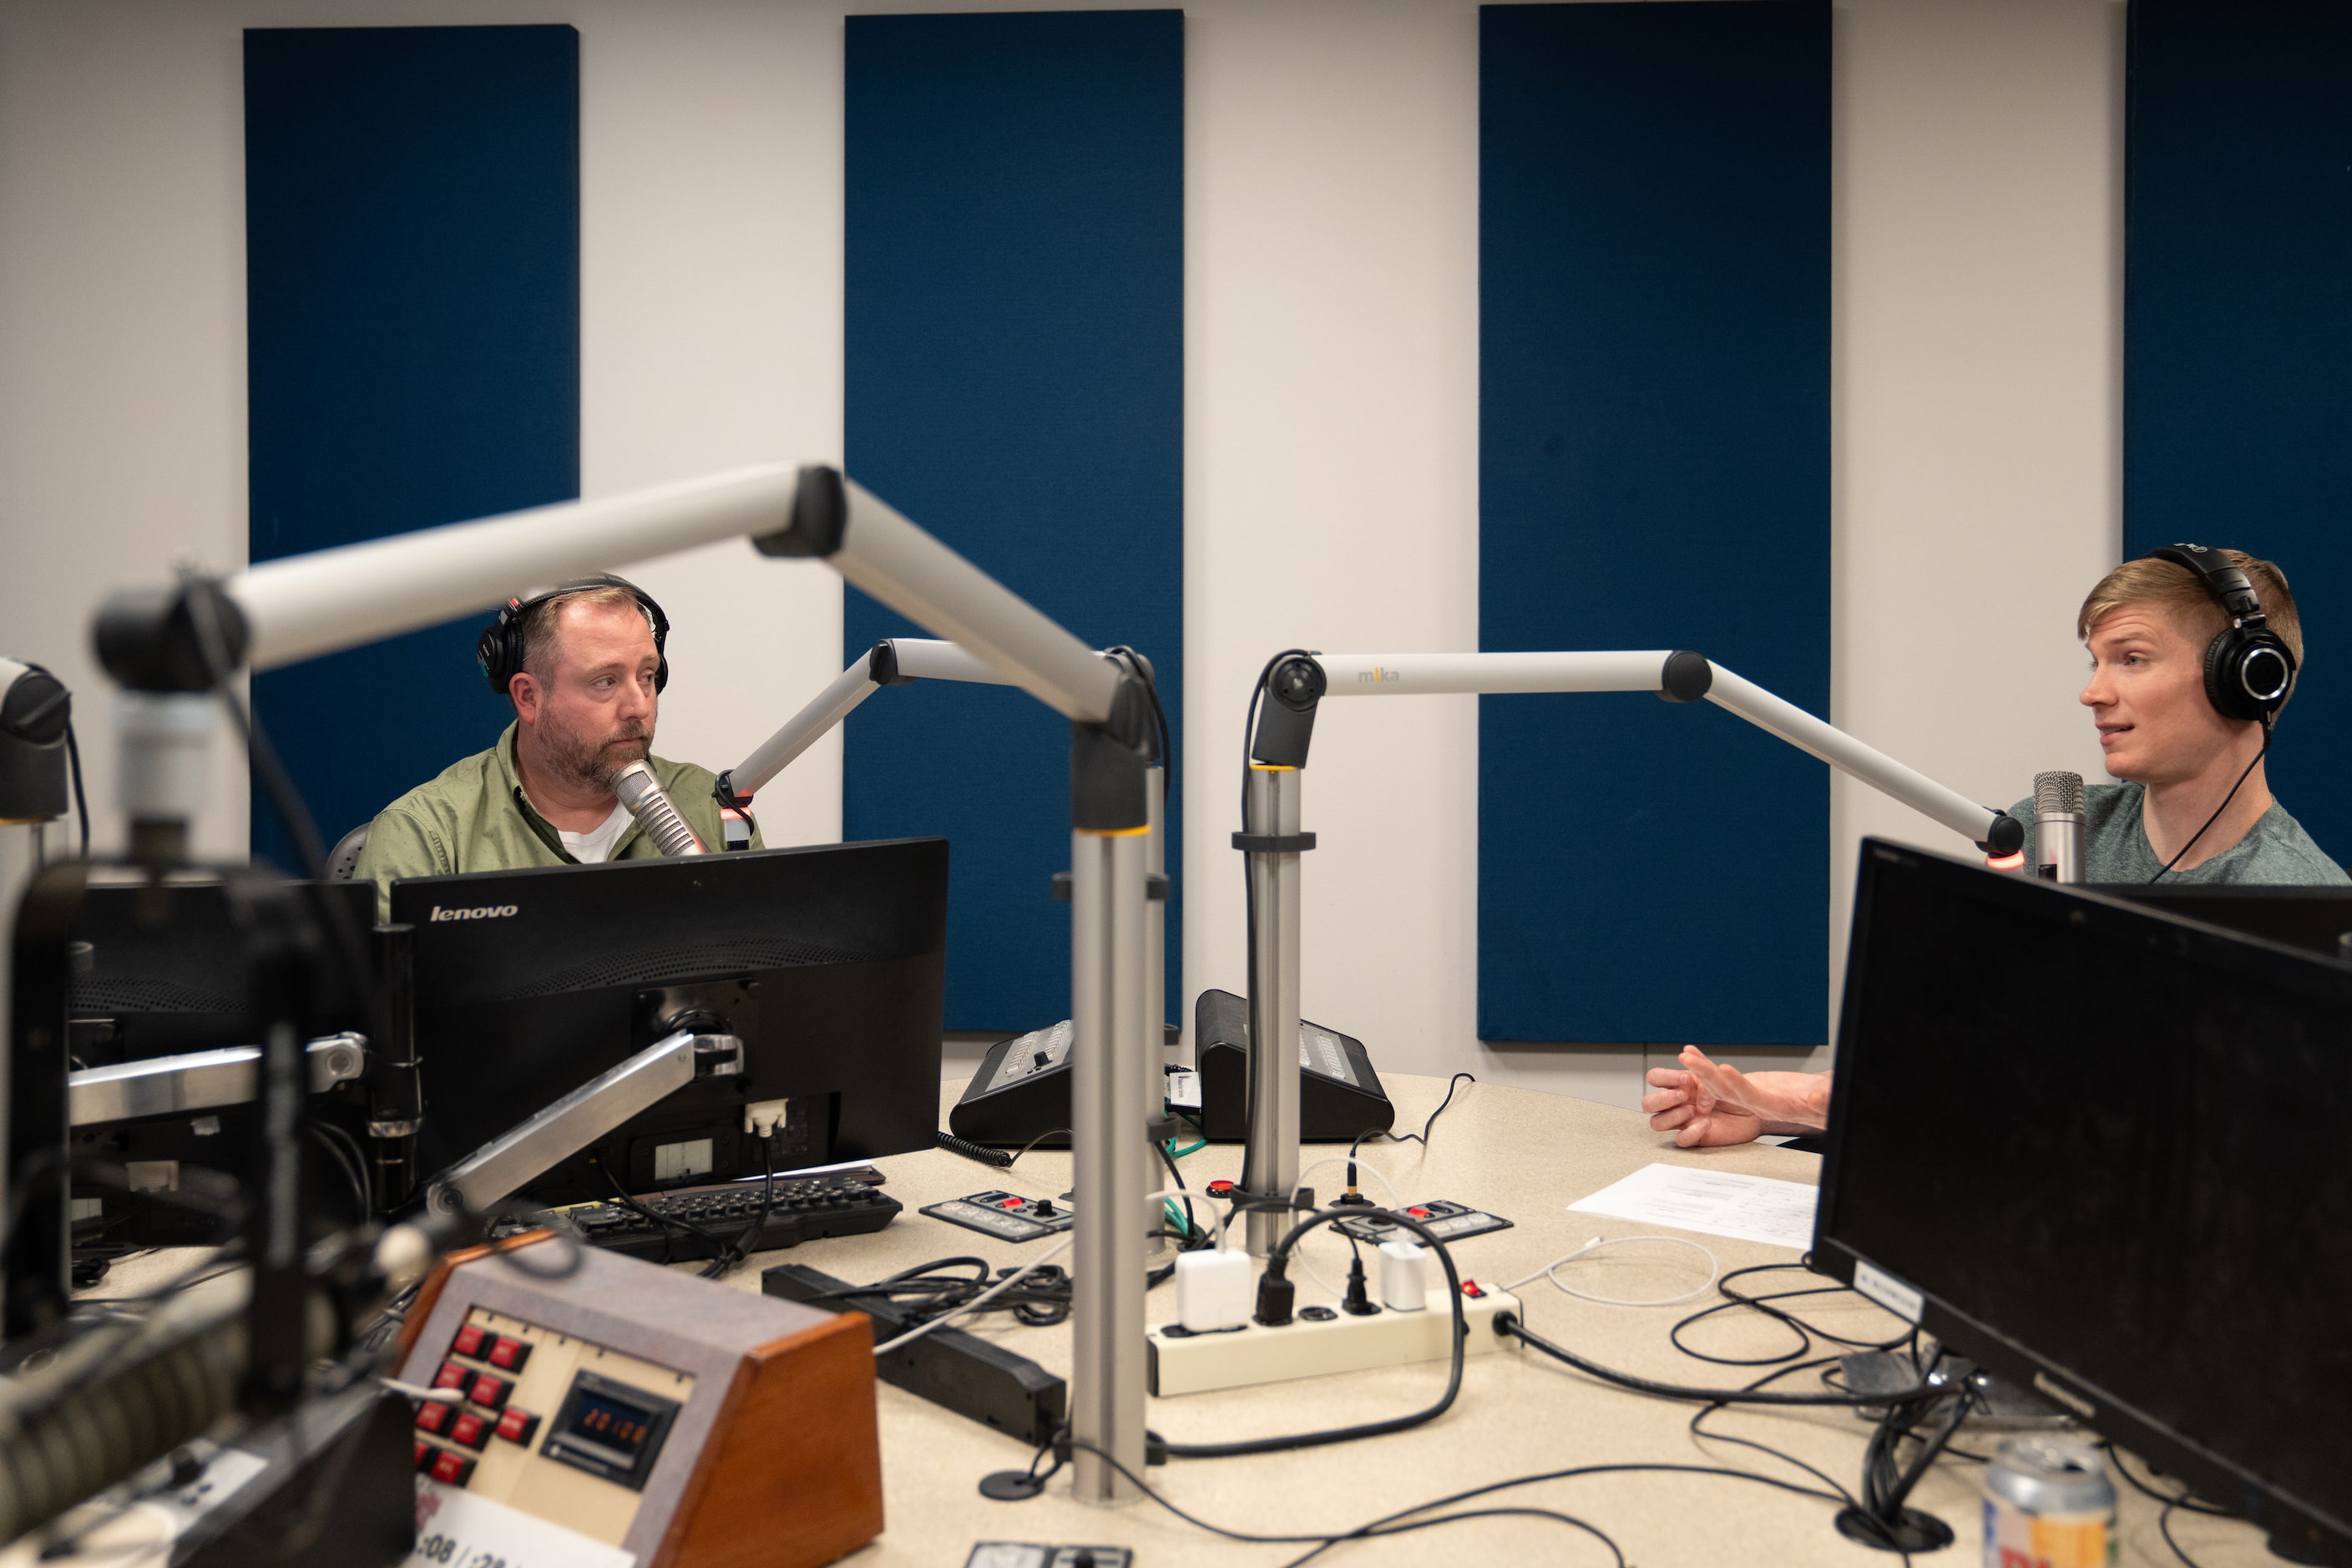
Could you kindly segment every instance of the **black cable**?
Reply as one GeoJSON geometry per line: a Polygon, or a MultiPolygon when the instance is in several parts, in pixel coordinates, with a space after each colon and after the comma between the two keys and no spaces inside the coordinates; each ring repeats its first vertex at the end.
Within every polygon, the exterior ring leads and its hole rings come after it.
{"type": "Polygon", "coordinates": [[[2202,1568],[2186,1551],[2173,1535],[2170,1527],[2170,1518],[2175,1511],[2186,1510],[2185,1503],[2168,1502],[2159,1512],[2158,1522],[2161,1538],[2185,1568],[2202,1568]]]}
{"type": "Polygon", "coordinates": [[[772,1131],[761,1140],[763,1151],[765,1169],[762,1203],[757,1217],[740,1236],[731,1247],[724,1250],[702,1270],[702,1279],[722,1279],[746,1260],[761,1234],[772,1212],[775,1177],[774,1134],[772,1131]]]}
{"type": "Polygon", "coordinates": [[[1135,662],[1129,666],[1143,686],[1154,716],[1157,737],[1158,756],[1154,759],[1162,769],[1163,822],[1166,818],[1165,803],[1171,798],[1176,784],[1171,728],[1157,688],[1156,672],[1150,672],[1148,659],[1132,647],[1121,644],[1104,650],[1113,655],[1129,655],[1135,662]]]}
{"type": "Polygon", "coordinates": [[[1396,1432],[1423,1425],[1443,1415],[1456,1399],[1463,1380],[1468,1331],[1458,1271],[1444,1243],[1422,1221],[1397,1212],[1358,1205],[1317,1210],[1297,1222],[1273,1248],[1260,1290],[1267,1279],[1277,1279],[1292,1251],[1304,1236],[1318,1226],[1352,1217],[1389,1223],[1414,1233],[1436,1253],[1445,1274],[1453,1326],[1447,1385],[1438,1400],[1425,1409],[1401,1416],[1298,1435],[1201,1444],[1166,1443],[1163,1447],[1171,1458],[1205,1458],[1238,1457],[1324,1446],[1396,1432]]]}
{"type": "Polygon", "coordinates": [[[1464,1081],[1476,1082],[1475,1075],[1465,1071],[1458,1071],[1450,1079],[1446,1093],[1440,1104],[1427,1118],[1420,1133],[1393,1133],[1382,1129],[1366,1129],[1350,1143],[1346,1169],[1348,1189],[1352,1192],[1358,1187],[1356,1164],[1359,1146],[1368,1138],[1376,1138],[1393,1142],[1418,1142],[1427,1150],[1429,1133],[1436,1120],[1450,1104],[1460,1083],[1464,1081]]]}
{"type": "Polygon", "coordinates": [[[935,1141],[938,1147],[968,1159],[1000,1169],[1008,1168],[1012,1162],[1012,1157],[998,1150],[968,1141],[944,1130],[935,1130],[935,1141]]]}
{"type": "MultiPolygon", "coordinates": [[[[1823,1483],[1826,1490],[1807,1489],[1810,1494],[1851,1507],[1858,1500],[1833,1477],[1794,1456],[1756,1439],[1709,1430],[1704,1426],[1706,1418],[1727,1408],[1722,1404],[1707,1404],[1696,1411],[1686,1427],[1695,1439],[1732,1444],[1755,1450],[1801,1470],[1823,1483]]],[[[1783,1377],[1832,1362],[1837,1358],[1817,1360],[1773,1369],[1745,1386],[1745,1391],[1754,1391],[1783,1377]]]]}
{"type": "MultiPolygon", "coordinates": [[[[1591,1535],[1611,1552],[1617,1568],[1627,1568],[1627,1560],[1614,1540],[1589,1521],[1557,1510],[1528,1507],[1511,1507],[1465,1510],[1398,1523],[1369,1532],[1366,1536],[1344,1539],[1369,1539],[1390,1536],[1472,1520],[1505,1517],[1528,1517],[1548,1519],[1565,1524],[1591,1535]]],[[[1299,1568],[1340,1542],[1333,1542],[1320,1544],[1286,1564],[1284,1568],[1299,1568]]]]}
{"type": "Polygon", "coordinates": [[[1166,1143],[1155,1138],[1153,1143],[1180,1192],[1185,1194],[1181,1199],[1187,1229],[1184,1244],[1188,1248],[1206,1244],[1208,1238],[1198,1225],[1189,1191],[1172,1153],[1166,1143]],[[1192,1239],[1196,1237],[1202,1238],[1197,1245],[1192,1239]]]}
{"type": "Polygon", "coordinates": [[[349,1134],[326,1123],[314,1121],[309,1125],[312,1136],[331,1155],[352,1190],[357,1207],[354,1223],[364,1223],[372,1213],[371,1197],[364,1172],[364,1159],[354,1160],[356,1151],[351,1153],[330,1134],[339,1135],[345,1142],[349,1142],[349,1134]]]}
{"type": "Polygon", "coordinates": [[[1601,1365],[1534,1333],[1515,1314],[1506,1310],[1496,1314],[1494,1332],[1516,1338],[1539,1352],[1601,1380],[1662,1397],[1712,1403],[1852,1407],[1874,1406],[1936,1396],[1950,1392],[1948,1385],[1931,1384],[1872,1395],[1829,1392],[1820,1394],[1779,1392],[1742,1389],[1709,1389],[1665,1383],[1632,1374],[1601,1365]]]}
{"type": "Polygon", "coordinates": [[[2169,860],[2149,880],[2150,884],[2158,881],[2173,868],[2227,808],[2243,784],[2266,756],[2272,740],[2272,717],[2266,713],[2262,719],[2263,742],[2255,758],[2250,762],[2222,802],[2204,823],[2169,860]]]}
{"type": "Polygon", "coordinates": [[[715,1234],[682,1217],[657,1213],[628,1193],[614,1173],[596,1154],[590,1153],[589,1160],[604,1176],[614,1194],[614,1201],[626,1209],[654,1222],[663,1229],[665,1265],[672,1261],[670,1231],[674,1228],[698,1237],[711,1247],[715,1256],[723,1256],[728,1247],[715,1234]]]}
{"type": "MultiPolygon", "coordinates": [[[[2132,1474],[2123,1461],[2123,1451],[2110,1443],[2105,1445],[2117,1470],[2130,1486],[2149,1499],[2193,1513],[2222,1517],[2235,1517],[2232,1510],[2200,1500],[2186,1490],[2177,1495],[2161,1492],[2150,1482],[2145,1482],[2132,1474]]],[[[2157,1474],[2151,1466],[2151,1476],[2157,1474]]]]}
{"type": "Polygon", "coordinates": [[[1810,1352],[1813,1337],[1858,1350],[1888,1352],[1902,1347],[1916,1334],[1914,1329],[1887,1341],[1859,1340],[1818,1327],[1769,1303],[1803,1296],[1850,1293],[1851,1286],[1832,1285],[1751,1296],[1728,1289],[1730,1281],[1753,1273],[1811,1268],[1807,1262],[1750,1266],[1722,1275],[1717,1289],[1728,1299],[1686,1314],[1669,1330],[1669,1340],[1679,1352],[1696,1360],[1727,1366],[1762,1366],[1796,1359],[1810,1352]],[[1682,1332],[1690,1326],[1714,1314],[1748,1307],[1787,1327],[1801,1337],[1797,1348],[1778,1355],[1750,1358],[1719,1356],[1692,1349],[1682,1342],[1682,1332]]]}
{"type": "Polygon", "coordinates": [[[84,786],[82,767],[75,728],[69,717],[64,730],[70,777],[79,821],[80,858],[86,860],[89,858],[90,820],[84,786]]]}
{"type": "Polygon", "coordinates": [[[1009,1169],[1020,1158],[1031,1152],[1046,1139],[1059,1135],[1074,1135],[1074,1130],[1069,1128],[1049,1130],[1037,1134],[1003,1162],[1003,1168],[1009,1169]]]}
{"type": "MultiPolygon", "coordinates": [[[[1309,1544],[1318,1549],[1286,1566],[1297,1568],[1329,1546],[1406,1531],[1398,1527],[1416,1515],[1523,1486],[1609,1474],[1685,1474],[1738,1479],[1803,1496],[1817,1496],[1813,1489],[1748,1471],[1725,1468],[1659,1462],[1600,1464],[1529,1474],[1476,1487],[1401,1510],[1347,1531],[1286,1536],[1256,1534],[1225,1528],[1194,1515],[1155,1490],[1148,1482],[1096,1446],[1064,1433],[1038,1449],[1027,1470],[1041,1489],[1066,1462],[1057,1458],[1054,1467],[1039,1476],[1036,1464],[1058,1447],[1094,1454],[1153,1503],[1190,1525],[1223,1538],[1246,1544],[1309,1544]]],[[[1467,1512],[1436,1517],[1412,1529],[1484,1514],[1467,1512]]]]}
{"type": "MultiPolygon", "coordinates": [[[[971,1302],[1015,1269],[1005,1268],[992,1272],[986,1259],[968,1255],[937,1259],[905,1269],[870,1285],[847,1287],[820,1293],[807,1300],[885,1298],[902,1308],[906,1331],[966,1310],[971,1302]],[[971,1275],[942,1275],[940,1270],[971,1268],[971,1275]]],[[[977,1307],[978,1312],[1009,1311],[1028,1327],[1050,1327],[1067,1320],[1072,1306],[1072,1282],[1066,1271],[1054,1264],[1036,1268],[1016,1284],[977,1307]]]]}

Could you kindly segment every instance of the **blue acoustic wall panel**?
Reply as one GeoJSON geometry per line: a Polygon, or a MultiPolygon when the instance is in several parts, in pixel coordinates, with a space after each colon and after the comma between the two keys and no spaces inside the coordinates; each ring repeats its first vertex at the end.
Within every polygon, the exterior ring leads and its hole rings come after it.
{"type": "Polygon", "coordinates": [[[2181,540],[2242,548],[2280,563],[2297,595],[2310,665],[2278,727],[2267,775],[2277,795],[2336,858],[2352,860],[2352,800],[2341,783],[2352,765],[2352,6],[2304,0],[2133,0],[2129,16],[2126,153],[2125,430],[2125,553],[2181,540]]]}
{"type": "MultiPolygon", "coordinates": [[[[251,559],[267,559],[577,496],[579,480],[579,245],[577,35],[569,26],[250,30],[245,35],[251,559]]],[[[462,756],[488,746],[512,715],[473,663],[478,616],[259,676],[254,701],[328,842],[462,756]]],[[[299,859],[257,790],[254,851],[290,868],[299,859]]]]}
{"type": "MultiPolygon", "coordinates": [[[[1153,661],[1171,721],[1181,713],[1182,24],[1175,10],[853,17],[846,22],[846,465],[858,479],[1090,643],[1133,645],[1153,661]]],[[[1067,722],[1015,689],[922,683],[877,694],[847,722],[844,825],[850,838],[943,832],[953,843],[946,1022],[955,1028],[1026,1030],[1067,1016],[1068,921],[1049,900],[1049,878],[1068,866],[1067,722]]],[[[845,616],[849,654],[889,635],[929,636],[854,592],[845,616]]],[[[1172,1018],[1180,913],[1172,901],[1167,918],[1172,1018]]],[[[1171,827],[1168,863],[1181,864],[1171,827]]]]}
{"type": "MultiPolygon", "coordinates": [[[[1829,701],[1830,12],[1825,3],[1696,3],[1484,6],[1481,26],[1481,645],[1487,649],[1695,648],[1817,714],[1829,701]]],[[[1828,782],[1823,766],[1710,705],[1671,706],[1648,694],[1482,698],[1480,713],[1479,1028],[1484,1039],[1817,1044],[1825,1029],[1828,782]]]]}

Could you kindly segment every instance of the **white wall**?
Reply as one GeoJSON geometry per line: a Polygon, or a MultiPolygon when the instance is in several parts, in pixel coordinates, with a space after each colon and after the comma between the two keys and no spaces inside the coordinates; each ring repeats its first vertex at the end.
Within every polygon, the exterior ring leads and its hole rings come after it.
{"type": "MultiPolygon", "coordinates": [[[[107,585],[158,578],[179,555],[240,565],[246,536],[240,28],[251,26],[570,21],[582,30],[583,488],[593,494],[763,457],[832,458],[841,449],[841,5],[804,0],[14,0],[0,7],[0,649],[53,663],[82,697],[95,801],[111,836],[103,682],[82,652],[89,610],[107,585]]],[[[2114,0],[1851,0],[1835,11],[1834,715],[1857,734],[1991,804],[2016,799],[2036,768],[2096,762],[2074,710],[2073,605],[2116,550],[2120,5],[2114,0]]],[[[1476,647],[1476,7],[1470,0],[1201,0],[1187,6],[1186,992],[1240,985],[1237,738],[1249,681],[1267,655],[1292,643],[1421,649],[1476,647]]],[[[1307,1012],[1365,1037],[1384,1068],[1452,1070],[1631,1101],[1643,1047],[1489,1049],[1475,1039],[1475,722],[1468,699],[1333,711],[1307,776],[1307,1012]]],[[[722,545],[638,571],[677,621],[662,750],[727,766],[839,668],[840,593],[829,573],[722,545]]],[[[761,802],[772,843],[838,837],[838,746],[800,762],[761,802]]],[[[1832,797],[1836,841],[1874,831],[1958,844],[1843,784],[1832,797]]],[[[226,755],[199,844],[232,855],[246,840],[243,774],[226,755]]],[[[1829,869],[1841,923],[1851,847],[1829,869]]]]}

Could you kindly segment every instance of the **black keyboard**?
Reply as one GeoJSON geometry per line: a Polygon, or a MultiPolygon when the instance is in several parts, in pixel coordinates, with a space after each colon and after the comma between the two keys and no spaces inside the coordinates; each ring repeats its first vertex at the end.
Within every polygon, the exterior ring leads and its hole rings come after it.
{"type": "MultiPolygon", "coordinates": [[[[744,1251],[754,1252],[792,1247],[807,1240],[878,1231],[902,1211],[902,1205],[869,1184],[845,1173],[775,1179],[773,1205],[763,1226],[744,1251]]],[[[570,1206],[555,1213],[590,1245],[648,1260],[697,1261],[716,1256],[710,1240],[679,1224],[666,1225],[615,1202],[570,1206]]],[[[643,1206],[664,1218],[690,1224],[725,1247],[732,1247],[759,1219],[763,1201],[762,1182],[748,1182],[721,1187],[650,1195],[639,1200],[643,1206]]]]}

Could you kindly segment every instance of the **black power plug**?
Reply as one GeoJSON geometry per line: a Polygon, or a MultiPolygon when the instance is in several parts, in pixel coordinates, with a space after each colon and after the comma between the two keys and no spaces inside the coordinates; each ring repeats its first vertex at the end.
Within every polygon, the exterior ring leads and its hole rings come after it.
{"type": "Polygon", "coordinates": [[[1366,1273],[1360,1249],[1353,1256],[1340,1310],[1355,1316],[1376,1315],[1381,1308],[1369,1300],[1366,1273]]]}
{"type": "Polygon", "coordinates": [[[1285,1259],[1278,1254],[1270,1259],[1259,1281],[1255,1321],[1265,1327],[1285,1326],[1292,1322],[1297,1286],[1286,1279],[1285,1259]]]}

